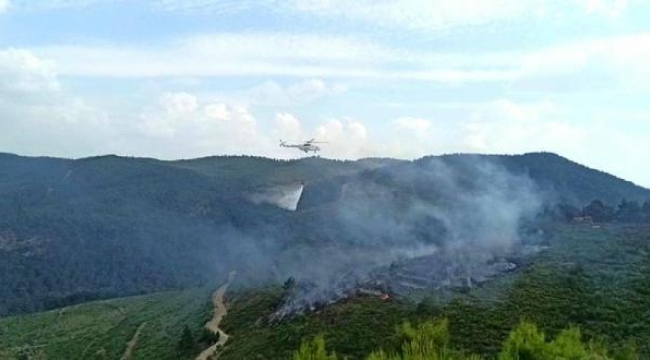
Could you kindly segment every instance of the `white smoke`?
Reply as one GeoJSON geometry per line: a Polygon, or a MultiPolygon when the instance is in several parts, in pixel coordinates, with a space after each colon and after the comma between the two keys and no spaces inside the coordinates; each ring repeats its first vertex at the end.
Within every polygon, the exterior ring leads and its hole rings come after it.
{"type": "Polygon", "coordinates": [[[522,245],[520,227],[526,220],[534,217],[541,204],[535,184],[526,176],[514,175],[498,163],[479,157],[422,160],[414,164],[380,170],[350,178],[341,187],[341,196],[329,210],[329,219],[318,220],[329,225],[324,231],[321,226],[310,227],[310,235],[319,239],[317,248],[310,243],[293,244],[288,253],[283,254],[285,275],[293,276],[304,285],[291,293],[276,315],[280,318],[288,314],[300,313],[319,304],[328,304],[346,297],[358,284],[369,280],[374,270],[400,261],[428,257],[429,265],[418,270],[418,276],[436,278],[436,284],[451,283],[473,278],[482,279],[493,273],[488,262],[517,253],[522,245]]]}
{"type": "Polygon", "coordinates": [[[281,186],[275,187],[262,192],[251,195],[250,199],[255,205],[264,204],[270,204],[289,211],[296,211],[304,188],[303,184],[297,184],[299,185],[281,186]]]}

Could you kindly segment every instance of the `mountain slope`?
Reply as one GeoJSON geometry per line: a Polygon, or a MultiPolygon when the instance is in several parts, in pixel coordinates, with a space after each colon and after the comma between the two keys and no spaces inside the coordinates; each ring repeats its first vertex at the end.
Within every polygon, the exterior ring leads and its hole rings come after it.
{"type": "Polygon", "coordinates": [[[641,202],[648,200],[649,191],[633,183],[604,172],[592,169],[552,153],[532,153],[519,156],[500,157],[501,163],[512,172],[527,175],[537,183],[550,194],[555,194],[558,202],[569,202],[580,207],[598,198],[608,204],[617,205],[622,199],[633,200],[641,202]]]}
{"type": "MultiPolygon", "coordinates": [[[[22,157],[0,153],[0,275],[0,315],[31,312],[94,299],[139,294],[154,291],[222,282],[231,270],[240,270],[248,280],[282,279],[309,264],[315,278],[323,276],[322,270],[343,272],[348,263],[369,258],[363,251],[373,252],[372,263],[390,261],[381,254],[396,246],[396,253],[411,251],[412,245],[441,245],[451,229],[438,219],[440,212],[459,215],[461,220],[468,209],[473,213],[472,194],[480,195],[492,188],[491,182],[502,181],[521,189],[528,189],[527,175],[545,200],[567,199],[583,204],[597,197],[614,204],[622,199],[650,199],[650,191],[603,173],[588,169],[553,154],[529,154],[518,156],[453,155],[424,158],[413,162],[384,159],[341,161],[313,158],[285,161],[248,157],[216,157],[179,161],[103,156],[76,160],[22,157]],[[294,184],[302,181],[306,184],[298,212],[288,212],[270,204],[251,202],[251,195],[272,189],[281,184],[294,184]],[[445,185],[447,172],[453,174],[454,187],[445,185]],[[485,176],[484,163],[497,170],[485,176]],[[456,192],[466,194],[465,203],[459,203],[456,192]],[[399,238],[407,249],[394,242],[399,238]],[[433,205],[437,211],[425,210],[433,205]]],[[[497,200],[508,203],[507,186],[497,200]]],[[[477,218],[477,225],[485,226],[483,219],[477,218]]]]}

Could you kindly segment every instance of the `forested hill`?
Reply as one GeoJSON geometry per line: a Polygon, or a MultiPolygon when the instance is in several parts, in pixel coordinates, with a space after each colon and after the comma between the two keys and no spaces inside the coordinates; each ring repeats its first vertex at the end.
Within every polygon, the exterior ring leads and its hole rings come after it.
{"type": "Polygon", "coordinates": [[[616,205],[624,198],[628,200],[633,200],[641,203],[648,199],[649,190],[607,173],[592,169],[552,153],[531,153],[518,156],[489,156],[500,162],[508,169],[515,173],[524,174],[533,179],[542,189],[546,189],[548,194],[555,194],[558,202],[572,203],[577,206],[581,206],[595,199],[599,199],[609,204],[616,205]]]}
{"type": "Polygon", "coordinates": [[[221,281],[230,270],[245,266],[250,273],[271,276],[268,270],[277,268],[283,261],[271,254],[282,254],[300,244],[316,246],[333,238],[346,240],[352,237],[331,213],[332,207],[318,205],[336,201],[344,185],[381,183],[408,194],[409,198],[394,198],[400,201],[411,201],[436,191],[436,183],[422,169],[432,161],[439,161],[460,174],[467,173],[467,184],[485,181],[474,177],[469,165],[479,158],[516,174],[524,174],[534,181],[548,202],[563,200],[583,205],[596,198],[615,204],[624,199],[641,201],[650,199],[650,191],[604,173],[589,169],[553,154],[539,153],[516,156],[451,155],[425,158],[413,162],[388,159],[367,159],[356,161],[342,161],[314,158],[286,161],[254,157],[214,157],[177,161],[107,156],[79,159],[35,158],[0,153],[0,315],[35,311],[93,299],[128,295],[221,281]],[[267,204],[254,204],[249,195],[277,186],[305,182],[304,203],[295,214],[267,204]],[[276,242],[262,241],[272,229],[276,242]]]}

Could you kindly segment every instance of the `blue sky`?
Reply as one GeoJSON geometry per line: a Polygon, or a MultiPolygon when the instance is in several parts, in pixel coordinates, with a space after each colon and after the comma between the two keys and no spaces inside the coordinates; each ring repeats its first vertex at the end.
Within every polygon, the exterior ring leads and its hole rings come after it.
{"type": "Polygon", "coordinates": [[[171,159],[220,154],[248,154],[287,158],[301,155],[277,146],[279,138],[290,142],[313,137],[331,142],[324,147],[323,156],[341,158],[384,156],[407,158],[454,152],[513,153],[548,150],[650,187],[650,55],[650,3],[638,0],[452,0],[236,0],[0,0],[0,151],[31,155],[78,157],[109,153],[171,159]]]}

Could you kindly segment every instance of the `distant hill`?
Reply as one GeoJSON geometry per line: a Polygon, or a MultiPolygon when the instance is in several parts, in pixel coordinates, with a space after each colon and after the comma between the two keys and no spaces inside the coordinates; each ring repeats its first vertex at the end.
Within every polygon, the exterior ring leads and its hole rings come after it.
{"type": "Polygon", "coordinates": [[[568,202],[578,206],[582,206],[597,198],[609,204],[616,205],[623,199],[639,201],[641,203],[648,199],[649,190],[607,173],[592,169],[552,153],[530,153],[518,156],[489,156],[502,164],[513,173],[527,175],[551,196],[555,196],[558,202],[568,202]]]}
{"type": "MultiPolygon", "coordinates": [[[[487,162],[507,169],[511,174],[523,176],[531,179],[536,185],[545,203],[552,205],[563,203],[581,207],[596,199],[611,205],[617,205],[624,199],[641,203],[650,199],[650,190],[610,174],[584,166],[553,153],[529,153],[521,155],[492,155],[470,154],[456,154],[437,156],[429,156],[413,161],[402,161],[391,159],[385,159],[379,164],[386,164],[375,168],[375,173],[390,173],[398,177],[400,172],[407,173],[414,168],[422,167],[433,161],[440,161],[455,169],[466,169],[468,165],[477,162],[487,162]]],[[[348,181],[348,178],[333,179],[330,177],[317,184],[322,187],[323,192],[331,196],[339,190],[341,185],[348,181]],[[333,184],[338,182],[339,186],[333,184]]],[[[323,194],[319,193],[319,201],[323,199],[323,194]]],[[[312,193],[305,196],[317,196],[312,193]]]]}
{"type": "MultiPolygon", "coordinates": [[[[554,154],[538,153],[515,156],[449,155],[406,161],[387,159],[367,159],[356,161],[340,161],[315,157],[287,161],[253,157],[213,157],[176,161],[108,156],[79,159],[35,158],[0,153],[0,315],[38,311],[94,299],[146,293],[159,290],[189,287],[222,281],[230,270],[246,268],[252,279],[278,278],[292,273],[292,261],[312,261],[328,247],[344,253],[355,246],[373,246],[377,252],[397,237],[408,237],[424,243],[442,241],[445,226],[428,214],[419,214],[403,223],[398,217],[413,211],[413,203],[420,207],[435,204],[441,209],[458,207],[455,196],[439,183],[442,179],[440,171],[449,171],[459,183],[455,190],[480,195],[486,184],[502,178],[486,176],[483,170],[476,170],[477,163],[485,163],[514,177],[530,180],[535,192],[546,202],[566,201],[582,205],[596,198],[614,204],[623,200],[650,200],[650,191],[610,175],[587,168],[554,154]],[[250,196],[278,186],[305,182],[305,189],[297,212],[289,212],[267,203],[254,204],[250,196]],[[404,225],[404,233],[385,231],[379,233],[369,226],[387,226],[397,223],[404,225]],[[382,189],[382,196],[373,196],[372,189],[382,189]],[[376,214],[390,214],[390,222],[376,214]]],[[[335,268],[328,257],[322,261],[335,268]]]]}

